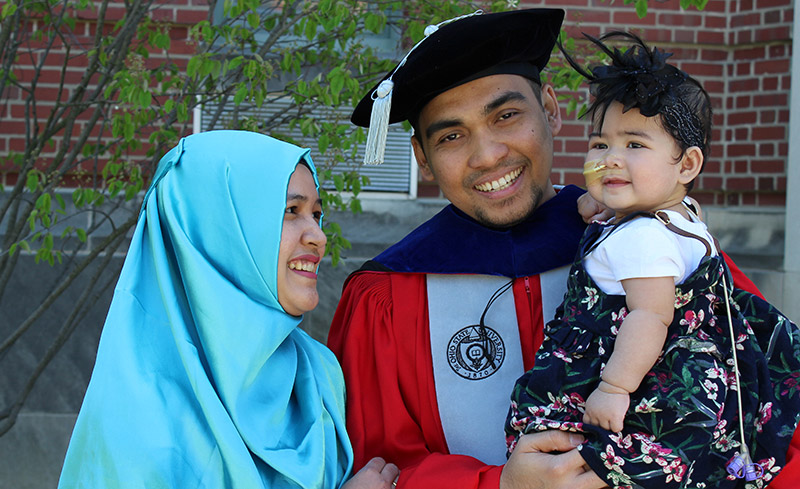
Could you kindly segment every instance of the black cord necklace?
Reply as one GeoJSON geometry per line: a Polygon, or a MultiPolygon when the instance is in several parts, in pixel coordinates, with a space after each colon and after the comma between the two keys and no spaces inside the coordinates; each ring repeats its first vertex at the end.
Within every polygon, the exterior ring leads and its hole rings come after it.
{"type": "Polygon", "coordinates": [[[513,280],[511,280],[504,284],[493,293],[488,302],[481,316],[478,327],[479,327],[480,342],[483,352],[484,359],[488,361],[493,369],[495,366],[494,359],[490,353],[491,349],[489,336],[484,321],[489,309],[494,302],[513,285],[513,280]]]}

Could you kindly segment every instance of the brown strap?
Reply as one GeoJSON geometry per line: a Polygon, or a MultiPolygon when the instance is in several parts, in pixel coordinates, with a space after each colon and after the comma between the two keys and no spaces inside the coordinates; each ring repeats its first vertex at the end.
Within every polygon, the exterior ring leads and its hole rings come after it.
{"type": "MultiPolygon", "coordinates": [[[[676,226],[670,222],[670,219],[666,212],[659,210],[654,213],[654,216],[668,228],[671,231],[679,235],[695,239],[701,242],[705,246],[706,250],[705,256],[711,256],[713,250],[708,241],[704,238],[687,231],[676,226]]],[[[718,245],[715,238],[714,242],[718,250],[718,245]]]]}

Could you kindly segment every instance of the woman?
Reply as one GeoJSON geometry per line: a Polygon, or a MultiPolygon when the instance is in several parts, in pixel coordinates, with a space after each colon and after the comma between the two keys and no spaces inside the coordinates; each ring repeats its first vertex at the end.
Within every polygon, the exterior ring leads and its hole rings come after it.
{"type": "Polygon", "coordinates": [[[341,371],[332,353],[297,327],[303,313],[317,306],[316,271],[327,241],[321,229],[322,208],[310,152],[253,132],[217,131],[188,136],[162,158],[149,191],[114,295],[99,346],[95,368],[69,446],[59,486],[63,488],[375,488],[389,489],[398,472],[395,466],[376,458],[350,480],[353,453],[344,426],[344,389],[341,371]]]}

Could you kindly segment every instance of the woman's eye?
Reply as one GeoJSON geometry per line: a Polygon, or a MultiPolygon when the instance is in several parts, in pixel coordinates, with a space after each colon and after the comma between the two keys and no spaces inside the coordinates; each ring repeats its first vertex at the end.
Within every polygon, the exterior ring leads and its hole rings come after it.
{"type": "Polygon", "coordinates": [[[288,214],[296,214],[297,210],[297,207],[295,206],[290,206],[286,208],[285,213],[288,214]]]}
{"type": "Polygon", "coordinates": [[[322,217],[322,213],[321,211],[317,211],[313,213],[313,216],[316,221],[320,221],[322,217]]]}

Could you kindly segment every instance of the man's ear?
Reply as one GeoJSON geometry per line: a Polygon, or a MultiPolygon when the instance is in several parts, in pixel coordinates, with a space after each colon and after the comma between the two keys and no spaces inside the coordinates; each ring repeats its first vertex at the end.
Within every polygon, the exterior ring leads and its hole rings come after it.
{"type": "Polygon", "coordinates": [[[555,135],[559,133],[562,126],[562,120],[557,96],[552,85],[548,84],[544,84],[542,87],[541,97],[543,109],[548,121],[548,125],[550,126],[552,135],[555,135]]]}
{"type": "Polygon", "coordinates": [[[434,181],[435,179],[434,175],[430,168],[424,151],[418,138],[415,134],[411,139],[412,146],[419,169],[420,173],[424,180],[429,181],[434,181]]]}
{"type": "Polygon", "coordinates": [[[700,173],[703,167],[704,156],[701,149],[695,145],[686,150],[680,164],[681,166],[679,180],[681,184],[687,184],[695,179],[700,173]]]}

